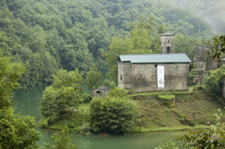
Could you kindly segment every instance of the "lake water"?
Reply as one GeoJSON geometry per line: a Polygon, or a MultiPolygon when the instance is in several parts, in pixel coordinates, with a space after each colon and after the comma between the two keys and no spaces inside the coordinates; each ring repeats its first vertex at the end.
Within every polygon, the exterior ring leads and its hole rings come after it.
{"type": "MultiPolygon", "coordinates": [[[[179,136],[183,135],[185,133],[183,132],[158,132],[156,133],[134,134],[122,136],[100,135],[90,135],[90,136],[75,134],[72,137],[72,143],[79,147],[79,149],[151,149],[157,146],[170,140],[174,140],[179,136]]],[[[36,121],[39,121],[41,117],[39,109],[39,101],[42,95],[42,93],[44,89],[43,87],[39,88],[35,88],[23,89],[16,91],[14,99],[15,111],[16,113],[20,113],[22,115],[30,115],[34,117],[35,117],[36,121]]],[[[45,143],[43,142],[48,142],[52,143],[52,139],[51,138],[52,133],[53,132],[40,129],[39,128],[40,134],[40,141],[37,141],[38,145],[42,145],[45,143]]]]}

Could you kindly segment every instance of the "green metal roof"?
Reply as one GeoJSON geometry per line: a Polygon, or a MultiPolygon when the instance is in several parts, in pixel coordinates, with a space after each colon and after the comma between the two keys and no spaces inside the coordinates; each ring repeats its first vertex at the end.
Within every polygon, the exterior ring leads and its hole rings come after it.
{"type": "Polygon", "coordinates": [[[123,62],[140,63],[190,63],[191,61],[185,53],[175,53],[173,54],[144,54],[128,55],[119,55],[118,60],[119,62],[123,62]]]}

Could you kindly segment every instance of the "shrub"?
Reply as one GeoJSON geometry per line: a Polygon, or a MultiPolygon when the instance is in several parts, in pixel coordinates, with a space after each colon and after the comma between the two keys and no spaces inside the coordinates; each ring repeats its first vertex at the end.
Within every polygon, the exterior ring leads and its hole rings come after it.
{"type": "Polygon", "coordinates": [[[116,83],[107,79],[105,79],[102,84],[102,85],[107,86],[109,86],[111,88],[115,88],[116,87],[116,83]]]}
{"type": "Polygon", "coordinates": [[[180,147],[175,144],[177,143],[174,143],[174,142],[170,140],[171,141],[166,142],[166,143],[159,146],[154,149],[179,149],[180,147]]]}
{"type": "Polygon", "coordinates": [[[113,88],[115,89],[111,89],[108,94],[108,96],[115,97],[126,97],[128,95],[128,91],[124,89],[120,88],[113,88]]]}
{"type": "Polygon", "coordinates": [[[43,94],[43,96],[40,103],[41,103],[41,107],[40,105],[42,115],[50,120],[53,120],[61,117],[62,115],[70,113],[74,111],[78,106],[80,99],[79,93],[71,87],[62,87],[58,89],[54,89],[52,86],[46,88],[43,94]]]}
{"type": "Polygon", "coordinates": [[[225,123],[223,123],[221,122],[221,118],[223,115],[220,109],[218,114],[216,114],[217,123],[215,125],[211,125],[210,128],[206,129],[202,129],[191,131],[190,131],[179,139],[180,140],[182,141],[183,147],[188,147],[206,149],[204,148],[211,149],[220,149],[225,148],[225,123]]]}
{"type": "Polygon", "coordinates": [[[90,125],[93,131],[94,132],[99,133],[108,132],[106,133],[121,134],[126,133],[130,131],[133,126],[134,126],[137,119],[137,109],[135,105],[131,100],[119,98],[120,97],[108,97],[105,99],[99,98],[95,99],[91,102],[90,109],[90,125]]]}
{"type": "Polygon", "coordinates": [[[90,102],[92,98],[91,95],[90,95],[86,93],[85,92],[82,96],[83,100],[83,103],[89,103],[90,102]]]}
{"type": "Polygon", "coordinates": [[[208,76],[203,83],[203,86],[200,87],[200,91],[201,90],[206,93],[212,96],[217,97],[222,97],[222,90],[223,84],[225,73],[225,67],[223,64],[223,66],[216,70],[212,71],[209,72],[208,76]]]}

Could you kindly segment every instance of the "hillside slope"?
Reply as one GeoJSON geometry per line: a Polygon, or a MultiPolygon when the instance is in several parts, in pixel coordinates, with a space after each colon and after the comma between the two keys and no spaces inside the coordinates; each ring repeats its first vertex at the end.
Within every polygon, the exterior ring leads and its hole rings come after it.
{"type": "Polygon", "coordinates": [[[113,36],[122,37],[127,34],[130,30],[129,24],[143,16],[147,18],[150,17],[154,18],[153,23],[154,28],[164,27],[166,31],[170,31],[188,36],[192,36],[204,38],[212,35],[210,28],[206,23],[199,18],[194,17],[185,11],[168,6],[164,0],[142,0],[138,1],[134,0],[85,0],[28,0],[2,0],[0,3],[0,49],[4,55],[10,56],[14,56],[16,61],[22,62],[26,63],[27,70],[20,82],[24,87],[35,86],[42,84],[50,84],[52,81],[52,76],[58,69],[62,68],[68,70],[72,70],[77,69],[85,75],[94,63],[104,75],[107,70],[107,65],[103,57],[102,52],[107,50],[113,36]]]}
{"type": "Polygon", "coordinates": [[[202,125],[208,125],[216,122],[215,115],[219,109],[223,110],[223,106],[213,99],[210,98],[203,94],[195,93],[180,93],[182,94],[158,95],[154,96],[150,95],[137,95],[133,96],[141,112],[141,117],[142,127],[154,129],[154,128],[165,127],[165,128],[178,127],[176,128],[190,126],[192,127],[202,125]]]}

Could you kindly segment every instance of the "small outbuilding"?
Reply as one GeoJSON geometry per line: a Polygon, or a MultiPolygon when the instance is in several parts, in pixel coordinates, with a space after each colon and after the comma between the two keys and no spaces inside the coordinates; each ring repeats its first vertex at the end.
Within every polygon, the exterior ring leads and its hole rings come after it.
{"type": "Polygon", "coordinates": [[[102,96],[103,97],[107,96],[108,92],[109,92],[110,88],[109,86],[101,86],[96,89],[92,91],[92,98],[95,97],[102,96]]]}
{"type": "Polygon", "coordinates": [[[189,65],[191,61],[185,53],[174,53],[170,54],[147,54],[125,55],[119,55],[118,60],[118,88],[124,88],[133,93],[138,92],[162,91],[179,91],[188,90],[188,81],[189,65]]]}

